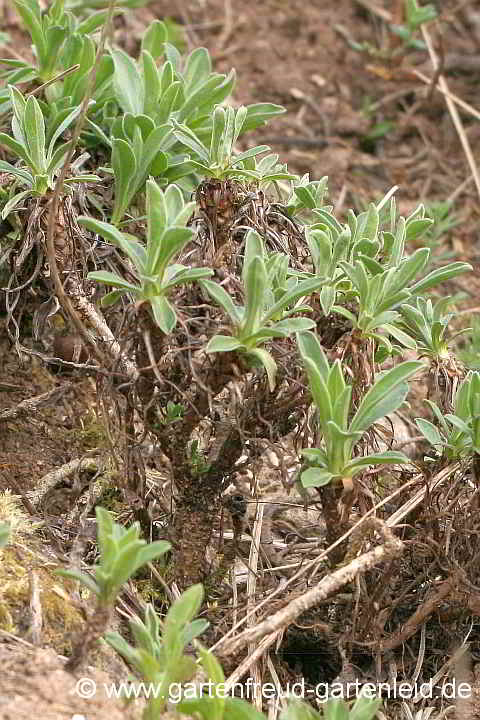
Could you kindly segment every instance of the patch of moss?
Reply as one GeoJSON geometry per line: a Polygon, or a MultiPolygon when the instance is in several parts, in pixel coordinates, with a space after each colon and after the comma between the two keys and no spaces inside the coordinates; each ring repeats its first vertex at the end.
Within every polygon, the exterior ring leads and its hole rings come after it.
{"type": "Polygon", "coordinates": [[[71,639],[74,633],[83,627],[84,621],[80,612],[70,601],[70,593],[73,583],[58,577],[53,573],[57,567],[45,560],[46,551],[44,539],[39,531],[42,523],[33,524],[19,503],[19,498],[7,491],[0,494],[0,521],[5,520],[10,524],[11,530],[10,542],[0,551],[0,628],[7,631],[28,639],[31,623],[31,592],[32,574],[35,573],[39,589],[39,599],[42,615],[41,643],[51,646],[61,655],[71,651],[71,639]]]}
{"type": "Polygon", "coordinates": [[[107,446],[108,437],[105,426],[93,412],[88,412],[84,418],[83,417],[82,427],[77,427],[69,432],[74,438],[86,450],[91,449],[95,449],[107,446]]]}

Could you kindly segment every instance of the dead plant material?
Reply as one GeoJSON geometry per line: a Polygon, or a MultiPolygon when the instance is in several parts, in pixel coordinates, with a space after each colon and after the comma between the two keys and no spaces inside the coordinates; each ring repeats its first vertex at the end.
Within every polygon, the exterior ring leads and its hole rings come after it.
{"type": "Polygon", "coordinates": [[[360,573],[364,573],[379,563],[390,559],[403,552],[403,543],[391,533],[385,525],[378,520],[371,519],[370,522],[375,529],[383,535],[384,544],[377,547],[352,561],[346,566],[326,576],[313,588],[294,599],[287,605],[268,619],[258,624],[253,628],[245,630],[223,647],[222,652],[227,655],[237,652],[248,643],[259,640],[288,626],[304,612],[331,595],[346,584],[350,582],[360,573]]]}

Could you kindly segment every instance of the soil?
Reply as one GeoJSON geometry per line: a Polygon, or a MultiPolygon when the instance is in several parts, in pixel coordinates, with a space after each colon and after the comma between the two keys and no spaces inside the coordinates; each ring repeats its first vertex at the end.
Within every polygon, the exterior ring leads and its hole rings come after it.
{"type": "MultiPolygon", "coordinates": [[[[307,3],[296,0],[264,0],[254,3],[235,3],[230,0],[185,0],[180,3],[160,0],[116,20],[115,41],[131,50],[137,50],[142,30],[151,19],[168,17],[185,26],[188,46],[206,45],[212,55],[215,69],[224,73],[234,67],[238,75],[234,98],[236,103],[272,102],[283,105],[289,112],[248,137],[248,145],[268,143],[293,172],[310,174],[315,179],[328,174],[330,199],[340,217],[348,208],[363,209],[369,201],[377,201],[394,185],[399,185],[398,204],[401,214],[409,213],[420,201],[430,206],[450,200],[459,224],[432,246],[435,253],[450,253],[480,269],[478,196],[461,143],[442,95],[424,84],[413,71],[418,70],[431,79],[434,73],[427,52],[412,50],[391,60],[390,55],[398,47],[397,38],[387,30],[382,17],[397,19],[401,2],[330,0],[307,3]],[[352,50],[349,41],[370,43],[372,52],[352,50]]],[[[94,387],[91,379],[66,375],[45,367],[37,357],[19,356],[4,331],[0,324],[0,412],[55,388],[61,391],[54,401],[0,423],[0,491],[10,490],[21,499],[49,472],[85,455],[99,441],[95,434],[94,387]]],[[[62,670],[62,648],[40,636],[37,649],[26,639],[28,624],[17,622],[12,630],[19,640],[13,640],[5,630],[0,633],[0,718],[41,717],[47,720],[61,720],[78,716],[98,720],[139,717],[137,710],[98,697],[95,703],[71,699],[75,679],[62,670]]],[[[443,62],[450,91],[472,106],[480,107],[478,72],[480,65],[480,16],[475,2],[437,1],[442,23],[432,33],[443,62]]],[[[451,293],[462,292],[467,306],[478,304],[478,272],[452,283],[451,293]]],[[[56,504],[39,516],[24,497],[24,512],[31,523],[43,521],[52,526],[65,511],[65,506],[56,504]]],[[[478,157],[480,122],[468,110],[459,109],[465,134],[478,157]]],[[[29,50],[10,7],[2,29],[10,33],[17,52],[29,50]]],[[[47,532],[38,556],[57,552],[51,533],[47,532]]],[[[480,718],[480,705],[468,709],[471,718],[480,718]]]]}

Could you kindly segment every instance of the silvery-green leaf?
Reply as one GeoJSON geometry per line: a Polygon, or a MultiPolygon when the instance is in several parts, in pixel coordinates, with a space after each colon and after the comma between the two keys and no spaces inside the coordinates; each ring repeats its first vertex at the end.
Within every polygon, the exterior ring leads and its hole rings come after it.
{"type": "Polygon", "coordinates": [[[302,358],[311,360],[323,378],[325,383],[328,381],[329,370],[330,370],[328,362],[317,336],[311,332],[302,332],[297,335],[297,342],[299,349],[302,358]]]}
{"type": "Polygon", "coordinates": [[[352,476],[369,465],[402,464],[410,462],[404,453],[396,451],[386,451],[382,453],[377,453],[361,457],[355,458],[348,463],[344,468],[345,472],[348,476],[352,476]]]}
{"type": "Polygon", "coordinates": [[[175,137],[182,143],[192,150],[199,159],[208,166],[210,159],[208,150],[191,129],[184,125],[180,124],[176,120],[172,119],[172,125],[173,123],[175,137]]]}
{"type": "Polygon", "coordinates": [[[113,85],[116,98],[123,111],[137,115],[143,113],[144,109],[144,85],[135,63],[123,50],[111,48],[110,52],[114,62],[115,70],[113,80],[113,85]]]}
{"type": "Polygon", "coordinates": [[[0,160],[0,171],[11,174],[18,178],[23,185],[32,186],[33,182],[33,178],[30,172],[24,169],[18,168],[14,166],[7,162],[0,160]]]}
{"type": "Polygon", "coordinates": [[[164,621],[163,638],[163,644],[167,658],[176,658],[179,647],[183,650],[181,646],[183,630],[186,626],[199,612],[204,596],[203,588],[201,584],[197,584],[190,587],[176,600],[170,608],[164,621]]]}
{"type": "Polygon", "coordinates": [[[121,249],[132,261],[139,272],[143,272],[143,268],[145,260],[145,252],[143,248],[139,243],[134,241],[111,224],[96,220],[86,216],[79,216],[78,219],[79,224],[100,235],[105,239],[121,249]]]}
{"type": "Polygon", "coordinates": [[[186,269],[177,273],[163,285],[163,289],[166,290],[171,287],[204,279],[213,276],[213,270],[206,268],[186,268],[186,269]]]}
{"type": "Polygon", "coordinates": [[[4,219],[27,197],[33,192],[29,189],[16,194],[11,198],[9,200],[2,209],[1,218],[4,219]]]}
{"type": "Polygon", "coordinates": [[[176,325],[177,319],[175,311],[165,296],[155,296],[149,299],[152,309],[155,321],[162,331],[167,335],[172,332],[176,325]]]}
{"type": "Polygon", "coordinates": [[[25,108],[24,123],[26,139],[30,158],[35,171],[40,174],[45,174],[47,167],[45,152],[45,123],[43,115],[37,100],[34,96],[30,96],[27,101],[25,108]]]}
{"type": "Polygon", "coordinates": [[[121,277],[108,271],[93,271],[88,274],[88,279],[103,283],[113,287],[120,288],[135,293],[139,292],[140,288],[128,282],[121,277]]]}
{"type": "Polygon", "coordinates": [[[223,287],[212,281],[204,280],[200,284],[209,294],[223,309],[228,315],[234,325],[238,326],[242,320],[242,311],[234,303],[230,295],[225,291],[223,287]]]}
{"type": "Polygon", "coordinates": [[[163,54],[164,48],[164,44],[167,40],[168,36],[168,32],[164,22],[156,19],[152,21],[144,33],[142,39],[141,46],[141,50],[147,50],[153,58],[157,59],[163,54]]]}
{"type": "Polygon", "coordinates": [[[438,449],[442,447],[445,443],[437,427],[435,426],[429,421],[422,418],[416,418],[415,421],[416,424],[422,434],[430,444],[438,449]]]}
{"type": "Polygon", "coordinates": [[[319,487],[328,485],[335,476],[334,473],[322,468],[318,468],[309,468],[301,473],[301,480],[303,487],[319,487]]]}
{"type": "Polygon", "coordinates": [[[269,151],[270,147],[265,145],[261,145],[250,149],[238,155],[233,158],[231,164],[235,165],[240,162],[243,162],[246,158],[253,157],[261,153],[269,151]]]}
{"type": "Polygon", "coordinates": [[[388,371],[374,384],[363,398],[350,426],[350,431],[366,431],[374,422],[397,409],[403,402],[408,392],[408,387],[406,380],[423,367],[422,363],[415,361],[406,361],[388,371]]]}
{"type": "Polygon", "coordinates": [[[145,269],[146,274],[153,274],[158,261],[162,253],[162,240],[167,224],[167,205],[164,193],[153,179],[149,179],[146,184],[146,202],[147,224],[147,261],[145,269]]]}
{"type": "Polygon", "coordinates": [[[258,103],[247,106],[247,114],[242,127],[241,134],[266,124],[270,119],[286,112],[284,107],[270,103],[258,103]]]}
{"type": "Polygon", "coordinates": [[[114,205],[112,215],[112,221],[115,225],[121,220],[126,210],[133,198],[133,183],[135,179],[137,164],[134,152],[128,142],[122,139],[115,138],[113,142],[111,161],[115,179],[115,194],[114,205]]]}
{"type": "Polygon", "coordinates": [[[222,352],[230,352],[242,347],[244,346],[236,338],[229,336],[220,335],[216,335],[211,338],[206,347],[205,350],[206,353],[222,352]]]}
{"type": "Polygon", "coordinates": [[[447,266],[434,270],[425,277],[410,288],[410,292],[417,294],[423,293],[436,285],[440,284],[457,276],[473,269],[469,263],[459,262],[455,262],[447,265],[447,266]]]}
{"type": "Polygon", "coordinates": [[[387,332],[395,338],[399,342],[405,347],[412,350],[417,350],[417,344],[413,338],[395,325],[392,325],[388,323],[383,323],[382,328],[387,332]]]}
{"type": "Polygon", "coordinates": [[[262,348],[256,348],[248,351],[248,356],[252,357],[259,361],[263,366],[267,374],[270,392],[274,392],[276,383],[277,364],[271,354],[262,348]]]}
{"type": "Polygon", "coordinates": [[[187,58],[183,75],[188,91],[192,88],[197,86],[205,81],[209,76],[212,70],[212,66],[208,49],[201,47],[193,50],[187,58]]]}
{"type": "Polygon", "coordinates": [[[180,253],[191,240],[194,234],[193,229],[184,227],[172,226],[165,230],[161,238],[160,252],[156,256],[155,262],[150,269],[150,273],[158,275],[161,279],[167,266],[174,257],[180,253]]]}
{"type": "Polygon", "coordinates": [[[246,337],[256,332],[258,324],[264,305],[264,295],[267,282],[267,275],[263,261],[260,257],[255,256],[248,265],[245,280],[245,312],[242,330],[242,335],[246,337]]]}
{"type": "Polygon", "coordinates": [[[148,51],[143,50],[141,54],[143,77],[145,92],[144,106],[143,111],[148,115],[154,115],[156,111],[161,90],[159,73],[154,60],[148,51]]]}
{"type": "Polygon", "coordinates": [[[428,229],[434,224],[433,220],[429,218],[422,219],[417,219],[410,222],[407,221],[406,230],[406,240],[407,242],[419,237],[428,229]]]}
{"type": "Polygon", "coordinates": [[[325,316],[328,317],[330,313],[335,302],[336,296],[336,292],[335,288],[331,285],[326,285],[321,289],[320,296],[320,300],[321,306],[325,316]]]}

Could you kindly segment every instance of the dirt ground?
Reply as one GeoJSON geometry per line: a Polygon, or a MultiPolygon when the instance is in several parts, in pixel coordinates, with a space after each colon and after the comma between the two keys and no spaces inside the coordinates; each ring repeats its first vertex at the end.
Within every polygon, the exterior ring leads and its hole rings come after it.
{"type": "MultiPolygon", "coordinates": [[[[478,306],[480,261],[478,193],[460,140],[442,94],[421,81],[414,69],[431,79],[434,73],[427,51],[412,50],[391,60],[398,41],[386,28],[384,18],[396,19],[402,3],[384,0],[315,0],[309,4],[298,0],[261,0],[255,3],[236,3],[232,0],[159,0],[116,20],[116,41],[130,50],[137,49],[142,30],[151,19],[169,17],[185,27],[188,47],[206,46],[212,54],[215,69],[222,72],[236,68],[235,103],[272,102],[285,106],[288,113],[243,140],[249,144],[268,143],[293,172],[308,173],[315,179],[329,175],[330,199],[340,217],[350,207],[361,209],[370,201],[377,201],[394,185],[399,185],[398,203],[401,214],[411,211],[419,200],[430,206],[451,200],[458,225],[433,244],[434,252],[447,253],[472,263],[477,272],[452,284],[452,292],[463,292],[466,306],[478,306]],[[370,43],[371,52],[360,52],[349,47],[352,41],[370,43]]],[[[21,496],[33,489],[45,474],[83,455],[97,443],[93,386],[88,378],[71,377],[43,367],[39,358],[20,358],[2,330],[5,316],[0,315],[0,488],[21,496]],[[59,389],[54,401],[38,407],[34,415],[2,419],[2,412],[26,399],[59,389]]],[[[27,637],[25,648],[2,630],[0,637],[0,718],[40,717],[50,720],[66,720],[75,717],[102,720],[134,716],[134,710],[100,701],[96,706],[79,703],[72,693],[72,682],[53,653],[40,655],[27,637]]],[[[478,3],[437,0],[441,23],[430,31],[441,57],[449,90],[469,106],[480,109],[480,13],[478,3]]],[[[479,158],[480,122],[467,108],[459,109],[463,130],[475,156],[479,158]]],[[[43,511],[58,524],[68,508],[68,490],[43,511]]],[[[15,13],[9,8],[6,16],[11,25],[3,28],[13,36],[17,52],[21,52],[22,35],[15,26],[15,13]]],[[[480,718],[480,710],[468,709],[471,718],[480,718]]],[[[33,512],[24,497],[24,512],[33,512]]],[[[49,534],[44,549],[53,545],[49,534]]],[[[40,636],[39,646],[49,646],[40,636]]],[[[30,522],[42,520],[34,514],[30,522]]]]}

